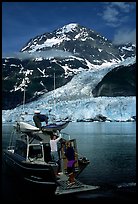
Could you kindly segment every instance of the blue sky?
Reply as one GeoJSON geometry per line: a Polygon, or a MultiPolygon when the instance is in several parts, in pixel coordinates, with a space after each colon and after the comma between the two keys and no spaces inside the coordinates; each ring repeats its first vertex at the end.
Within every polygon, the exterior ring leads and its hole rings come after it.
{"type": "Polygon", "coordinates": [[[21,49],[30,39],[47,32],[51,32],[67,24],[72,23],[77,23],[93,30],[117,44],[130,42],[135,43],[136,41],[136,2],[72,2],[2,2],[2,55],[4,56],[8,54],[19,52],[21,49]]]}

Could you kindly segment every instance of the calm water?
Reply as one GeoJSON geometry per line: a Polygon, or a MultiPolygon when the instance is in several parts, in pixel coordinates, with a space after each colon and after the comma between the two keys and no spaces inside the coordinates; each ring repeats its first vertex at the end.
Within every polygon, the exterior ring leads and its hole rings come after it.
{"type": "MultiPolygon", "coordinates": [[[[61,199],[65,200],[70,198],[87,201],[98,201],[101,199],[108,199],[107,201],[113,200],[114,201],[135,201],[136,194],[136,123],[132,122],[120,123],[107,123],[99,122],[95,123],[82,122],[78,123],[70,123],[62,132],[70,134],[71,138],[76,138],[77,142],[78,150],[79,154],[87,157],[90,161],[90,163],[87,167],[81,174],[78,179],[85,184],[96,185],[100,186],[100,189],[96,192],[87,192],[81,193],[74,195],[70,195],[66,196],[56,197],[56,200],[61,199]]],[[[26,191],[24,195],[17,193],[20,185],[16,178],[12,178],[12,176],[7,176],[5,172],[3,172],[3,199],[7,201],[33,201],[33,197],[28,197],[26,191]]],[[[3,124],[2,133],[2,148],[4,148],[9,144],[10,133],[13,127],[8,124],[3,124]]],[[[38,196],[40,200],[41,192],[38,192],[38,196]]]]}

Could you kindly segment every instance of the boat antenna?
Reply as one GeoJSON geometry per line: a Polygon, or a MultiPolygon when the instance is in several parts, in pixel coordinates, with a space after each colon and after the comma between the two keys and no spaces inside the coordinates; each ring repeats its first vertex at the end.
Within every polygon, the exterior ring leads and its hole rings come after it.
{"type": "Polygon", "coordinates": [[[24,90],[23,99],[23,113],[24,111],[25,102],[26,98],[25,99],[26,96],[26,88],[27,84],[26,86],[27,80],[29,78],[25,77],[24,82],[24,88],[23,92],[24,90]]]}
{"type": "Polygon", "coordinates": [[[55,104],[56,106],[55,102],[56,104],[55,97],[55,71],[54,74],[54,112],[55,110],[55,104]]]}
{"type": "Polygon", "coordinates": [[[26,89],[25,91],[25,86],[24,84],[24,89],[23,102],[23,113],[24,111],[25,99],[25,93],[26,89]]]}
{"type": "Polygon", "coordinates": [[[26,76],[23,80],[22,84],[23,83],[22,89],[23,87],[23,105],[22,103],[23,107],[22,105],[23,111],[18,115],[17,119],[16,123],[17,121],[17,126],[19,121],[20,123],[20,118],[24,119],[23,120],[25,119],[21,116],[25,113],[24,109],[25,103],[25,97],[26,87],[27,85],[26,84],[28,79],[26,76]]]}

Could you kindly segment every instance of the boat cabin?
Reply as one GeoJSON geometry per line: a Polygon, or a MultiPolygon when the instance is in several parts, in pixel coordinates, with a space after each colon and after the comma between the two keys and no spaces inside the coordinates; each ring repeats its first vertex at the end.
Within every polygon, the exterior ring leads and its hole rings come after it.
{"type": "Polygon", "coordinates": [[[38,160],[43,162],[47,162],[47,163],[51,161],[51,160],[50,144],[49,143],[45,143],[41,142],[37,143],[27,143],[26,141],[22,140],[16,140],[15,148],[14,149],[14,153],[19,155],[26,159],[26,161],[34,161],[38,160]]]}
{"type": "Polygon", "coordinates": [[[23,132],[25,131],[19,132],[15,141],[14,149],[13,150],[13,146],[11,143],[12,148],[9,148],[8,151],[12,153],[21,160],[31,164],[40,164],[47,165],[45,164],[59,166],[59,171],[66,175],[68,174],[67,171],[67,163],[68,161],[65,155],[65,151],[66,147],[68,141],[70,141],[71,145],[75,151],[75,176],[77,177],[89,163],[89,160],[80,157],[78,154],[76,139],[70,139],[70,137],[68,134],[60,132],[61,135],[62,133],[62,139],[58,142],[58,146],[59,160],[58,164],[52,160],[50,144],[50,134],[39,130],[31,131],[23,132]]]}

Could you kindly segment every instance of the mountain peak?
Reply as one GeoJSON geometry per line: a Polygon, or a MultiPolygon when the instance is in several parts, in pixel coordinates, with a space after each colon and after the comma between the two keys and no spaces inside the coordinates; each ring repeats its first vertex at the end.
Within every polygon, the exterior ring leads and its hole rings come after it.
{"type": "Polygon", "coordinates": [[[59,29],[58,29],[56,33],[59,34],[60,34],[63,33],[61,34],[71,32],[75,30],[77,27],[78,29],[79,24],[75,23],[72,23],[68,24],[59,29]]]}
{"type": "MultiPolygon", "coordinates": [[[[37,52],[38,54],[39,52],[39,57],[43,58],[47,58],[44,56],[42,57],[40,54],[41,51],[60,52],[65,53],[63,52],[68,52],[70,56],[74,55],[74,57],[81,57],[81,58],[84,62],[85,66],[87,66],[89,62],[95,65],[99,65],[108,61],[112,62],[113,61],[119,62],[117,61],[119,61],[135,55],[135,47],[131,48],[130,46],[124,47],[120,47],[113,44],[107,39],[96,32],[77,23],[72,22],[72,23],[67,24],[60,28],[59,28],[54,31],[49,33],[45,33],[30,40],[21,50],[21,52],[27,52],[32,54],[37,52]],[[85,61],[88,60],[88,63],[85,61]]],[[[80,66],[82,67],[82,60],[80,66]]],[[[48,53],[44,53],[44,55],[48,53]]],[[[56,54],[56,56],[60,56],[58,55],[56,54]]],[[[51,57],[53,58],[55,55],[51,57]]],[[[92,64],[91,67],[93,66],[92,64]]]]}
{"type": "MultiPolygon", "coordinates": [[[[44,51],[52,48],[57,49],[65,50],[70,52],[70,47],[69,49],[68,47],[68,43],[72,44],[72,48],[71,50],[75,50],[74,45],[75,40],[77,42],[78,40],[78,46],[80,46],[80,40],[82,44],[84,40],[85,41],[88,40],[93,41],[98,37],[103,38],[92,30],[80,25],[77,23],[69,23],[60,28],[57,29],[50,33],[48,33],[48,32],[41,35],[37,36],[29,41],[21,50],[21,52],[31,52],[29,53],[36,51],[44,51]]],[[[90,45],[90,42],[89,43],[90,45]]]]}

